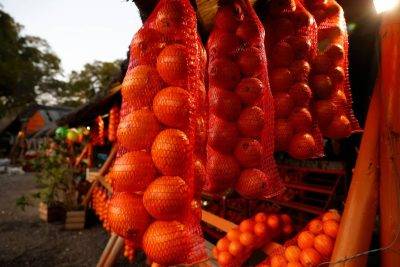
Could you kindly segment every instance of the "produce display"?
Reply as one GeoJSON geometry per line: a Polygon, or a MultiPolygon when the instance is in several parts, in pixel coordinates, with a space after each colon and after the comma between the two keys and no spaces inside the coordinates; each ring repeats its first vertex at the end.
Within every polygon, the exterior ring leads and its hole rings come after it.
{"type": "Polygon", "coordinates": [[[92,206],[96,214],[103,223],[104,228],[109,231],[109,225],[107,221],[107,211],[108,209],[107,204],[108,196],[107,191],[99,186],[95,186],[93,190],[92,195],[92,206]]]}
{"type": "Polygon", "coordinates": [[[104,145],[105,141],[105,130],[104,121],[102,117],[101,116],[97,116],[93,125],[92,126],[90,131],[91,141],[93,145],[98,145],[100,146],[104,145]]]}
{"type": "Polygon", "coordinates": [[[142,248],[150,262],[161,265],[192,264],[206,259],[205,248],[200,226],[199,206],[195,199],[199,194],[204,173],[204,142],[205,124],[201,122],[204,117],[205,96],[204,77],[206,58],[197,30],[196,14],[188,0],[161,0],[146,22],[134,37],[131,44],[129,66],[122,85],[122,95],[121,116],[117,131],[117,140],[119,148],[116,159],[108,175],[113,189],[113,193],[108,203],[107,219],[111,230],[125,239],[125,255],[132,261],[135,248],[142,248]]]}
{"type": "Polygon", "coordinates": [[[204,189],[209,192],[220,193],[230,188],[234,188],[241,196],[248,198],[264,198],[274,196],[282,192],[283,186],[278,176],[273,155],[274,150],[273,129],[273,103],[267,76],[267,63],[265,54],[264,41],[265,32],[259,20],[249,2],[237,0],[221,6],[216,15],[213,29],[207,43],[207,50],[209,59],[208,72],[208,122],[207,163],[206,167],[207,179],[204,189]]]}
{"type": "Polygon", "coordinates": [[[116,134],[119,121],[119,107],[116,105],[110,109],[109,114],[108,134],[108,139],[110,142],[114,142],[116,139],[116,134]]]}
{"type": "Polygon", "coordinates": [[[298,159],[305,159],[322,156],[323,150],[322,137],[311,109],[311,101],[316,92],[310,84],[311,62],[316,53],[317,27],[314,19],[298,0],[279,0],[270,2],[265,23],[267,35],[266,44],[269,63],[269,74],[272,93],[274,98],[275,118],[275,151],[288,152],[291,157],[298,159]]]}
{"type": "Polygon", "coordinates": [[[271,267],[294,266],[315,267],[320,265],[321,263],[329,261],[332,255],[336,238],[338,231],[341,217],[337,210],[330,210],[322,215],[321,217],[311,220],[307,225],[304,230],[299,233],[295,238],[286,242],[283,247],[276,248],[265,261],[258,265],[258,267],[271,267]]]}
{"type": "Polygon", "coordinates": [[[219,240],[213,250],[213,254],[221,266],[241,266],[251,255],[256,249],[260,248],[272,240],[276,240],[282,235],[287,237],[291,235],[293,231],[293,227],[291,219],[288,215],[266,214],[261,212],[256,214],[253,218],[243,220],[236,228],[229,230],[226,236],[219,240]]]}
{"type": "Polygon", "coordinates": [[[335,139],[344,138],[350,136],[354,131],[361,130],[352,110],[352,99],[349,82],[348,65],[348,41],[347,30],[343,10],[334,0],[320,1],[306,1],[307,7],[314,16],[318,25],[318,54],[314,59],[312,65],[312,73],[311,84],[312,88],[315,93],[314,112],[319,124],[319,126],[324,136],[335,139]]]}

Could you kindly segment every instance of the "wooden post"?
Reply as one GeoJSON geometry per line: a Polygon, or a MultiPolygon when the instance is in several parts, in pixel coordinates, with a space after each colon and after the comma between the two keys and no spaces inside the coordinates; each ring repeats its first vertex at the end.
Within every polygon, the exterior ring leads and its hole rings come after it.
{"type": "Polygon", "coordinates": [[[381,91],[381,107],[382,115],[380,141],[380,246],[383,247],[391,246],[391,248],[381,252],[381,266],[400,266],[400,239],[399,235],[400,219],[400,205],[399,201],[400,195],[400,138],[400,66],[400,9],[395,12],[388,13],[384,15],[381,27],[381,75],[380,79],[381,91]]]}
{"type": "Polygon", "coordinates": [[[365,130],[362,140],[359,154],[354,171],[343,214],[331,261],[330,266],[365,266],[367,260],[367,256],[351,258],[355,255],[369,249],[372,234],[375,220],[378,198],[377,192],[378,184],[377,168],[378,160],[377,156],[378,152],[379,127],[380,113],[379,87],[378,85],[374,91],[369,110],[366,123],[365,130]]]}
{"type": "Polygon", "coordinates": [[[99,267],[105,266],[106,259],[107,259],[112,249],[113,248],[118,237],[116,234],[112,233],[110,238],[105,248],[102,253],[100,258],[96,266],[99,267]]]}

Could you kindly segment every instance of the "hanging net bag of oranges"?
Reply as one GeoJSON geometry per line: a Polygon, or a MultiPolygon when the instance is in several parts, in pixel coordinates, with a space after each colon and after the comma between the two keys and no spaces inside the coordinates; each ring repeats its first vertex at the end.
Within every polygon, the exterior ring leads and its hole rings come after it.
{"type": "Polygon", "coordinates": [[[265,29],[267,33],[266,44],[269,63],[269,71],[272,94],[274,98],[275,116],[275,151],[286,152],[292,157],[298,159],[307,159],[322,156],[323,152],[322,136],[312,112],[311,101],[315,92],[310,85],[311,62],[316,53],[317,37],[317,26],[313,17],[298,0],[278,0],[269,2],[266,11],[265,29]]]}
{"type": "MultiPolygon", "coordinates": [[[[142,248],[151,262],[167,266],[179,264],[192,264],[203,260],[207,257],[200,226],[199,206],[197,199],[201,185],[201,178],[204,174],[204,145],[205,136],[198,135],[205,132],[204,125],[201,121],[204,111],[205,98],[203,81],[206,61],[204,50],[197,32],[196,14],[188,0],[161,0],[143,26],[134,36],[130,48],[130,63],[122,85],[122,95],[121,116],[117,132],[117,141],[120,148],[113,166],[108,176],[113,188],[113,195],[108,205],[108,222],[111,230],[127,240],[126,245],[130,248],[142,248]]],[[[133,254],[129,249],[125,254],[130,258],[133,254]]]]}
{"type": "Polygon", "coordinates": [[[330,138],[337,139],[348,137],[353,133],[360,130],[359,124],[354,115],[352,108],[352,98],[349,81],[348,62],[348,37],[346,23],[343,10],[339,4],[334,0],[322,1],[316,1],[306,0],[306,6],[316,19],[318,26],[318,47],[317,54],[313,61],[312,68],[311,86],[315,93],[314,112],[323,135],[330,138]]]}
{"type": "Polygon", "coordinates": [[[209,102],[208,119],[207,164],[207,181],[204,190],[215,193],[220,193],[230,188],[234,188],[238,193],[247,198],[263,198],[272,197],[282,192],[284,188],[278,174],[273,156],[274,146],[273,132],[274,128],[273,99],[269,88],[264,42],[265,33],[261,23],[252,7],[248,1],[236,0],[220,6],[216,15],[213,28],[207,43],[207,48],[209,57],[208,74],[208,98],[209,102]]]}

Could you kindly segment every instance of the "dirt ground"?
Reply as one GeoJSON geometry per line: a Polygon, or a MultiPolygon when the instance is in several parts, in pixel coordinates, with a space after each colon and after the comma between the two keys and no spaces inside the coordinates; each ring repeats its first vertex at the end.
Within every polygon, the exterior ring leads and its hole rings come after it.
{"type": "MultiPolygon", "coordinates": [[[[108,234],[104,231],[100,225],[93,226],[82,231],[65,231],[62,224],[52,224],[41,222],[38,216],[37,206],[27,208],[25,212],[20,210],[16,205],[16,199],[23,194],[28,194],[35,189],[34,174],[15,175],[11,176],[0,173],[0,188],[3,190],[0,194],[0,266],[95,266],[108,239],[108,234]]],[[[129,265],[122,257],[118,261],[117,265],[122,266],[129,265]]]]}

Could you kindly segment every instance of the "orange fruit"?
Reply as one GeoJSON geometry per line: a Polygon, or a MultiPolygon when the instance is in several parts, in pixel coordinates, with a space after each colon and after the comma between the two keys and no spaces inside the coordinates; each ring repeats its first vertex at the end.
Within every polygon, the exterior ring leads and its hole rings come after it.
{"type": "Polygon", "coordinates": [[[308,230],[314,234],[316,235],[322,233],[323,229],[323,224],[321,220],[319,219],[313,219],[308,225],[308,230]]]}
{"type": "Polygon", "coordinates": [[[212,253],[215,258],[218,258],[219,251],[218,250],[215,246],[214,248],[213,246],[212,253]]]}
{"type": "Polygon", "coordinates": [[[338,84],[342,83],[345,79],[345,73],[342,67],[338,66],[334,67],[329,73],[329,76],[334,84],[338,84]]]}
{"type": "Polygon", "coordinates": [[[289,94],[292,98],[295,105],[295,106],[300,107],[305,107],[309,105],[310,100],[312,96],[312,92],[308,85],[305,83],[299,82],[301,83],[296,83],[292,86],[290,87],[289,94]]]}
{"type": "Polygon", "coordinates": [[[254,232],[256,236],[256,237],[261,238],[265,238],[267,236],[268,232],[268,228],[265,223],[256,223],[254,226],[254,232]]]}
{"type": "Polygon", "coordinates": [[[158,91],[162,89],[163,83],[156,69],[150,66],[146,65],[139,65],[134,68],[128,69],[123,82],[121,92],[124,100],[131,104],[137,109],[148,106],[151,106],[154,97],[158,91]]]}
{"type": "Polygon", "coordinates": [[[293,77],[289,69],[285,68],[277,68],[272,70],[269,77],[270,81],[271,89],[272,92],[276,92],[285,91],[289,89],[293,82],[293,77]]]}
{"type": "Polygon", "coordinates": [[[291,71],[293,78],[295,82],[307,82],[308,80],[311,69],[311,67],[308,61],[304,60],[297,60],[292,63],[291,64],[289,70],[291,71]]]}
{"type": "Polygon", "coordinates": [[[271,267],[285,267],[287,266],[287,262],[284,256],[280,255],[275,255],[271,257],[271,267]]]}
{"type": "Polygon", "coordinates": [[[323,132],[326,136],[334,139],[338,139],[345,138],[351,135],[352,131],[352,127],[350,122],[348,118],[344,115],[340,115],[342,116],[337,116],[335,117],[327,128],[327,130],[323,132]]]}
{"type": "Polygon", "coordinates": [[[287,267],[303,267],[303,265],[299,262],[289,262],[287,265],[287,267]]]}
{"type": "Polygon", "coordinates": [[[264,172],[258,169],[247,169],[242,172],[237,181],[235,186],[235,190],[242,196],[248,198],[261,198],[263,194],[267,188],[267,182],[268,178],[264,172]]]}
{"type": "Polygon", "coordinates": [[[253,233],[249,232],[242,232],[239,238],[240,243],[247,247],[250,246],[254,245],[255,239],[255,235],[253,233]]]}
{"type": "Polygon", "coordinates": [[[270,3],[269,8],[269,13],[274,16],[280,16],[280,15],[288,13],[293,12],[296,10],[296,6],[295,1],[291,0],[278,0],[270,3]]]}
{"type": "Polygon", "coordinates": [[[235,90],[236,95],[240,97],[241,100],[244,104],[251,105],[255,103],[261,97],[264,87],[263,82],[256,78],[243,78],[237,86],[235,90]]]}
{"type": "MultiPolygon", "coordinates": [[[[274,36],[276,40],[281,40],[293,34],[295,30],[295,26],[291,20],[287,18],[280,18],[272,22],[272,27],[274,30],[274,36]]],[[[283,0],[286,1],[292,1],[290,0],[283,0]]]]}
{"type": "Polygon", "coordinates": [[[211,86],[216,86],[222,89],[226,89],[231,90],[239,83],[241,77],[240,72],[239,66],[235,63],[227,59],[218,59],[210,63],[208,71],[209,73],[209,82],[211,86]]]}
{"type": "Polygon", "coordinates": [[[328,220],[334,220],[338,222],[340,222],[341,217],[338,211],[333,209],[332,209],[327,212],[323,214],[322,221],[324,222],[328,220]]]}
{"type": "Polygon", "coordinates": [[[144,151],[135,151],[133,152],[129,152],[120,157],[116,159],[108,175],[111,180],[112,186],[114,192],[119,192],[123,191],[132,192],[141,191],[145,190],[148,185],[155,179],[156,175],[156,170],[150,155],[144,151]]]}
{"type": "Polygon", "coordinates": [[[274,137],[275,135],[275,150],[278,151],[285,151],[288,149],[294,133],[292,125],[290,124],[288,120],[282,119],[277,119],[275,122],[274,137]]]}
{"type": "Polygon", "coordinates": [[[294,36],[288,40],[291,40],[289,41],[293,48],[295,53],[295,58],[298,59],[303,59],[308,60],[310,56],[311,48],[311,42],[310,38],[303,36],[294,36]]]}
{"type": "Polygon", "coordinates": [[[258,167],[259,166],[261,162],[262,153],[262,148],[261,144],[257,140],[249,138],[243,138],[241,139],[240,139],[235,148],[234,153],[236,159],[237,159],[241,166],[248,168],[254,167],[258,167]]]}
{"type": "Polygon", "coordinates": [[[256,138],[260,136],[261,132],[264,127],[265,121],[265,117],[264,112],[261,108],[255,106],[244,109],[240,115],[238,121],[238,128],[240,132],[241,132],[243,136],[248,137],[256,138]]]}
{"type": "Polygon", "coordinates": [[[213,189],[214,192],[223,191],[232,186],[235,181],[240,174],[240,168],[238,163],[235,158],[229,155],[223,154],[216,151],[213,151],[208,159],[206,163],[207,174],[209,178],[216,188],[213,189]]]}
{"type": "Polygon", "coordinates": [[[297,244],[299,248],[303,250],[308,248],[312,248],[313,246],[315,237],[313,233],[309,231],[303,231],[298,235],[297,240],[297,244]]]}
{"type": "Polygon", "coordinates": [[[292,224],[292,221],[291,217],[287,214],[281,214],[280,217],[283,223],[284,224],[288,225],[292,224]]]}
{"type": "Polygon", "coordinates": [[[274,214],[270,214],[267,219],[267,223],[268,227],[272,230],[274,238],[280,234],[280,228],[281,224],[279,216],[274,214]]]}
{"type": "Polygon", "coordinates": [[[329,71],[332,67],[332,62],[329,57],[323,54],[320,54],[316,56],[313,61],[313,71],[317,72],[315,73],[324,74],[329,72],[329,71]]]}
{"type": "Polygon", "coordinates": [[[172,220],[180,218],[188,206],[190,201],[189,196],[189,188],[183,179],[177,176],[163,176],[158,178],[149,185],[144,193],[143,198],[143,203],[148,212],[155,218],[159,220],[172,220]]]}
{"type": "Polygon", "coordinates": [[[324,74],[319,74],[321,75],[316,75],[312,77],[311,81],[312,87],[317,97],[321,99],[326,99],[330,97],[334,91],[334,88],[331,80],[329,76],[324,74]]]}
{"type": "Polygon", "coordinates": [[[254,218],[255,222],[261,223],[265,223],[267,221],[268,217],[268,215],[262,212],[260,212],[256,214],[254,218]]]}
{"type": "Polygon", "coordinates": [[[230,244],[230,241],[226,238],[224,238],[220,239],[217,243],[216,246],[219,252],[225,251],[229,251],[228,250],[230,244]]]}
{"type": "Polygon", "coordinates": [[[153,29],[145,27],[139,30],[135,35],[131,42],[130,51],[131,57],[135,60],[140,64],[145,64],[152,65],[156,63],[157,56],[166,45],[166,41],[163,35],[159,32],[153,29]]]}
{"type": "Polygon", "coordinates": [[[242,232],[252,232],[254,231],[254,227],[255,223],[252,219],[246,219],[242,221],[239,225],[239,230],[242,232]]]}
{"type": "Polygon", "coordinates": [[[265,70],[264,60],[264,56],[262,50],[253,46],[243,50],[239,55],[238,61],[237,61],[240,68],[241,72],[244,76],[249,77],[257,76],[265,70]]]}
{"type": "Polygon", "coordinates": [[[228,5],[221,8],[219,8],[217,13],[215,17],[214,24],[219,29],[230,32],[235,32],[236,29],[243,20],[243,18],[244,20],[243,13],[240,6],[238,5],[228,5]]]}
{"type": "Polygon", "coordinates": [[[340,90],[336,90],[332,97],[332,101],[338,108],[338,114],[345,114],[346,112],[347,102],[347,98],[344,92],[340,90]]]}
{"type": "Polygon", "coordinates": [[[300,261],[303,265],[304,266],[315,267],[319,265],[322,261],[321,255],[314,249],[312,248],[307,248],[302,251],[300,255],[300,261]]]}
{"type": "Polygon", "coordinates": [[[235,123],[231,123],[222,119],[221,119],[214,115],[210,115],[209,127],[208,132],[208,144],[213,148],[219,151],[228,153],[232,151],[235,147],[238,141],[239,132],[235,123]]]}
{"type": "Polygon", "coordinates": [[[225,120],[232,121],[236,121],[240,114],[241,110],[241,99],[236,93],[214,87],[209,90],[209,112],[216,115],[221,118],[225,120]]]}
{"type": "Polygon", "coordinates": [[[300,28],[307,27],[305,28],[310,27],[314,20],[310,14],[304,10],[297,8],[295,12],[293,14],[293,21],[297,28],[300,28]]]}
{"type": "Polygon", "coordinates": [[[143,249],[150,261],[156,262],[160,264],[169,266],[179,264],[185,261],[190,249],[190,241],[185,226],[177,221],[154,221],[147,229],[143,237],[142,245],[143,249]]]}
{"type": "Polygon", "coordinates": [[[117,134],[118,142],[124,147],[131,150],[138,150],[145,149],[149,148],[157,135],[160,132],[161,128],[159,123],[153,112],[146,108],[142,108],[144,109],[137,110],[126,116],[122,118],[120,122],[117,130],[117,134]]]}
{"type": "Polygon", "coordinates": [[[170,175],[172,176],[184,174],[188,167],[188,161],[190,148],[189,144],[189,140],[185,133],[179,130],[175,129],[166,129],[159,133],[155,139],[152,146],[151,151],[152,158],[155,165],[158,170],[164,175],[170,175]]]}
{"type": "Polygon", "coordinates": [[[314,139],[313,136],[307,133],[300,133],[295,135],[294,135],[291,141],[288,152],[290,156],[296,159],[307,159],[312,157],[316,148],[316,144],[314,139]]]}
{"type": "Polygon", "coordinates": [[[339,229],[339,225],[337,221],[333,220],[328,220],[324,222],[323,223],[323,230],[325,234],[335,239],[337,235],[339,229]]]}
{"type": "Polygon", "coordinates": [[[236,257],[239,256],[243,252],[245,248],[244,248],[243,244],[236,240],[230,243],[228,249],[229,253],[236,257]]]}
{"type": "Polygon", "coordinates": [[[177,86],[185,87],[187,84],[188,76],[189,54],[185,46],[178,44],[173,44],[165,47],[160,53],[157,59],[157,70],[164,81],[170,85],[177,86]]]}
{"type": "Polygon", "coordinates": [[[288,67],[292,62],[294,58],[294,52],[292,47],[289,43],[282,41],[275,45],[272,50],[271,57],[271,61],[274,67],[288,67]]]}
{"type": "Polygon", "coordinates": [[[291,245],[293,246],[290,246],[285,249],[285,254],[284,252],[287,261],[291,262],[295,262],[299,261],[301,251],[299,247],[297,246],[291,245]]]}
{"type": "Polygon", "coordinates": [[[274,99],[274,103],[275,117],[279,119],[283,119],[288,118],[292,111],[294,107],[294,103],[292,97],[287,93],[278,93],[273,97],[274,99]]]}
{"type": "Polygon", "coordinates": [[[344,50],[342,45],[335,43],[334,43],[330,45],[325,52],[325,54],[329,57],[331,61],[336,63],[339,61],[343,60],[344,56],[344,50]]]}
{"type": "Polygon", "coordinates": [[[320,234],[316,236],[314,240],[314,247],[321,255],[326,257],[330,257],[333,251],[334,247],[334,242],[332,239],[332,238],[325,234],[320,234]]]}
{"type": "Polygon", "coordinates": [[[185,90],[179,87],[168,87],[158,92],[153,101],[153,110],[155,115],[159,121],[167,126],[177,128],[188,127],[189,111],[189,93],[185,90]]]}
{"type": "Polygon", "coordinates": [[[293,110],[293,111],[290,115],[289,120],[292,125],[293,128],[296,133],[301,132],[311,132],[313,124],[313,119],[311,114],[307,108],[298,108],[293,110]]]}
{"type": "Polygon", "coordinates": [[[218,263],[223,266],[225,265],[229,265],[233,260],[233,259],[232,255],[228,252],[227,251],[223,251],[218,254],[218,263]]]}
{"type": "Polygon", "coordinates": [[[114,193],[109,201],[107,205],[108,210],[107,213],[107,221],[112,231],[122,237],[127,238],[131,240],[139,242],[143,234],[150,223],[151,218],[143,205],[141,196],[124,192],[114,193]]]}
{"type": "Polygon", "coordinates": [[[286,236],[288,236],[292,234],[294,230],[294,229],[292,225],[284,225],[282,229],[282,233],[286,236]]]}
{"type": "Polygon", "coordinates": [[[196,192],[200,193],[204,184],[206,180],[206,170],[202,160],[198,159],[197,158],[194,162],[194,170],[195,188],[195,192],[196,192]]]}
{"type": "Polygon", "coordinates": [[[181,2],[177,1],[169,1],[165,3],[162,9],[159,9],[156,15],[155,20],[154,26],[156,30],[168,36],[173,36],[178,33],[185,29],[183,28],[184,24],[184,20],[188,15],[187,10],[186,12],[187,7],[183,6],[181,2]]]}
{"type": "Polygon", "coordinates": [[[234,228],[234,229],[229,230],[226,236],[230,241],[234,241],[239,240],[239,239],[241,232],[238,228],[234,228]]]}
{"type": "Polygon", "coordinates": [[[325,128],[325,127],[329,126],[338,111],[336,104],[331,100],[319,100],[314,103],[314,110],[316,118],[317,119],[320,126],[325,128]]]}

